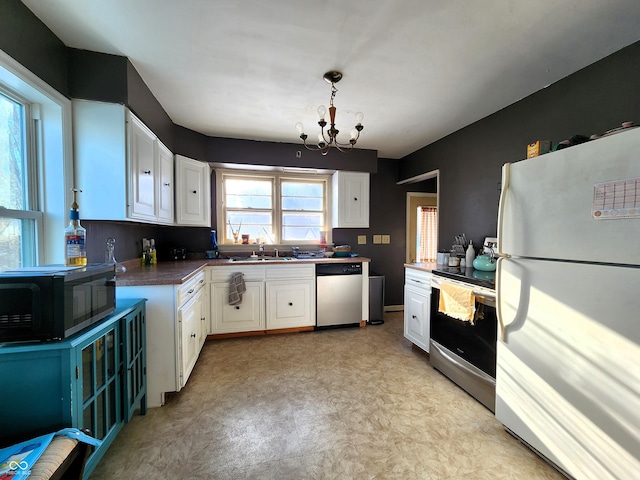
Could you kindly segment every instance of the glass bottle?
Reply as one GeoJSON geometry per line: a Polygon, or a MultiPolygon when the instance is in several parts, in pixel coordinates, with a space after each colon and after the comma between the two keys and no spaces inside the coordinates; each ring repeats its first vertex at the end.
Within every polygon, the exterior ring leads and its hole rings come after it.
{"type": "Polygon", "coordinates": [[[115,246],[115,238],[110,237],[106,239],[106,244],[107,250],[105,254],[105,259],[106,263],[113,264],[115,265],[115,271],[116,275],[126,272],[126,267],[123,265],[117,262],[114,254],[115,246]]]}
{"type": "Polygon", "coordinates": [[[211,249],[212,255],[211,253],[211,258],[219,258],[219,251],[217,243],[217,237],[216,230],[211,230],[211,249]]]}
{"type": "Polygon", "coordinates": [[[70,211],[70,219],[68,227],[64,230],[65,240],[65,266],[87,266],[86,243],[86,229],[81,226],[79,216],[79,208],[76,199],[77,193],[82,191],[74,188],[73,190],[73,202],[70,211]]]}

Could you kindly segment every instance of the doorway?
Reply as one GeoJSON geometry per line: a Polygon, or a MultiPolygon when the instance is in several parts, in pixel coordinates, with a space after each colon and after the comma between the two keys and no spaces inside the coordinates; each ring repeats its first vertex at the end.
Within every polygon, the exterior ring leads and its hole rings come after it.
{"type": "Polygon", "coordinates": [[[407,263],[426,262],[435,262],[435,256],[437,251],[438,223],[437,193],[411,192],[407,192],[407,242],[406,259],[407,263]]]}

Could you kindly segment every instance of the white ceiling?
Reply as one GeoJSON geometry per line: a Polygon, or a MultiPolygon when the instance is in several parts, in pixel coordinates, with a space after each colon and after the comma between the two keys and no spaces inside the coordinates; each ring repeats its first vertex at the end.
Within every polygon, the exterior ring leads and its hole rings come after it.
{"type": "Polygon", "coordinates": [[[316,107],[329,102],[330,86],[321,79],[325,71],[336,69],[344,74],[335,100],[338,128],[346,141],[357,111],[364,112],[364,129],[357,147],[379,150],[379,157],[399,158],[494,112],[640,39],[640,0],[168,0],[22,0],[67,46],[128,57],[175,124],[212,136],[298,143],[295,122],[302,121],[311,140],[318,135],[316,107]]]}

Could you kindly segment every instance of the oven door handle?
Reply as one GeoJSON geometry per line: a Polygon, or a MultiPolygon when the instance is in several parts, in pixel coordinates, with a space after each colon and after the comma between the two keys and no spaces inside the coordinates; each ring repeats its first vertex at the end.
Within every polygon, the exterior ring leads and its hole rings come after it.
{"type": "Polygon", "coordinates": [[[457,367],[480,379],[484,381],[490,381],[495,386],[495,380],[488,375],[479,373],[469,369],[464,365],[459,362],[436,343],[432,341],[431,346],[438,350],[439,355],[440,354],[457,367]]]}

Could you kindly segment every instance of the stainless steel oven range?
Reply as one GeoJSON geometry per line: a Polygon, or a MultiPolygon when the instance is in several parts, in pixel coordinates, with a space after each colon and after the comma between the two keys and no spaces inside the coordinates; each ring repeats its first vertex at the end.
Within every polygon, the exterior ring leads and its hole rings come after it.
{"type": "Polygon", "coordinates": [[[492,411],[495,411],[496,342],[497,338],[497,325],[495,284],[492,276],[493,272],[481,272],[482,278],[474,278],[474,269],[443,268],[432,272],[431,285],[432,289],[430,319],[430,359],[432,366],[445,375],[492,411]],[[439,311],[440,295],[441,286],[443,282],[472,289],[475,297],[475,310],[473,322],[459,320],[439,311]]]}

